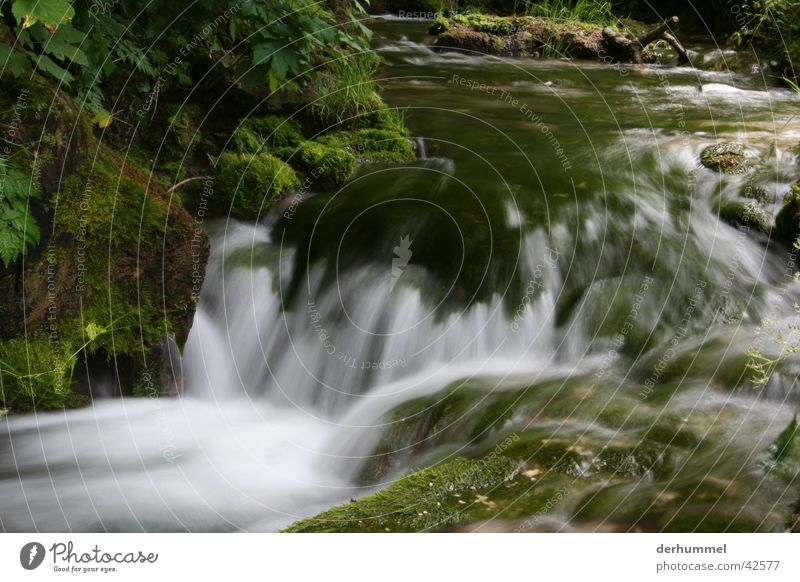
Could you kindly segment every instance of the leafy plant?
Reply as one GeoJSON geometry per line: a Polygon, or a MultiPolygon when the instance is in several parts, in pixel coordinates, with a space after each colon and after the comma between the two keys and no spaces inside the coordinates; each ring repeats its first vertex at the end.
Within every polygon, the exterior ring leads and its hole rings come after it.
{"type": "Polygon", "coordinates": [[[207,0],[188,6],[165,0],[132,0],[110,3],[99,9],[96,0],[14,0],[1,5],[3,20],[16,23],[12,31],[0,24],[0,65],[3,71],[19,77],[34,70],[55,81],[78,97],[83,106],[107,122],[112,118],[104,108],[103,84],[120,69],[126,79],[132,74],[138,75],[136,86],[144,93],[174,85],[191,87],[193,65],[202,63],[204,72],[214,68],[218,74],[204,77],[210,83],[224,76],[230,82],[247,86],[267,85],[272,90],[300,91],[300,76],[313,78],[315,67],[326,60],[339,57],[349,51],[367,49],[370,33],[360,21],[366,13],[359,0],[342,1],[336,14],[325,8],[325,4],[308,0],[207,0]]]}
{"type": "Polygon", "coordinates": [[[72,388],[72,375],[80,353],[109,330],[94,323],[89,323],[83,330],[83,344],[76,348],[68,341],[64,339],[52,341],[50,337],[21,338],[11,339],[0,343],[0,408],[57,408],[65,406],[73,395],[72,388]]]}
{"type": "Polygon", "coordinates": [[[37,182],[31,175],[5,157],[0,155],[0,258],[6,267],[15,262],[19,257],[25,253],[28,247],[37,245],[40,238],[40,231],[30,209],[30,200],[40,198],[37,182]]]}
{"type": "Polygon", "coordinates": [[[742,12],[745,18],[740,28],[733,36],[734,42],[740,45],[748,44],[769,58],[778,62],[782,75],[794,81],[797,77],[797,64],[800,60],[800,0],[748,0],[742,4],[742,12]]]}
{"type": "MultiPolygon", "coordinates": [[[[778,332],[772,340],[781,347],[781,352],[775,357],[765,355],[757,346],[751,345],[744,353],[749,358],[746,368],[750,371],[752,384],[757,387],[766,385],[779,364],[786,358],[800,351],[800,326],[793,324],[788,326],[789,336],[778,332]]],[[[761,329],[770,329],[772,325],[772,320],[766,320],[761,322],[761,329]]],[[[795,250],[800,251],[800,237],[793,244],[795,250]]],[[[795,310],[800,314],[800,305],[795,305],[795,310]]]]}
{"type": "Polygon", "coordinates": [[[371,53],[362,53],[345,58],[341,58],[331,61],[320,75],[316,85],[316,97],[311,106],[314,113],[322,122],[328,125],[344,124],[357,125],[362,122],[365,115],[387,107],[376,92],[376,84],[373,77],[380,60],[371,53]]]}
{"type": "Polygon", "coordinates": [[[589,0],[539,0],[535,2],[531,1],[525,1],[525,15],[543,17],[566,21],[577,21],[596,24],[605,24],[616,22],[617,18],[613,15],[611,2],[600,2],[589,0]]]}

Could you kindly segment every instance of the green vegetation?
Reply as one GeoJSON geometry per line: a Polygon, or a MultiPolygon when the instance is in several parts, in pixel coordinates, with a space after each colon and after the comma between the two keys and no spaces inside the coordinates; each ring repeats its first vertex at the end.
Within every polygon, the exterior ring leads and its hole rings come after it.
{"type": "Polygon", "coordinates": [[[338,186],[344,184],[355,169],[357,161],[353,153],[345,149],[340,149],[309,141],[302,144],[296,154],[291,161],[304,172],[315,180],[319,180],[322,185],[338,186]]]}
{"type": "Polygon", "coordinates": [[[607,2],[587,0],[538,0],[523,2],[525,15],[551,18],[556,20],[575,21],[605,25],[616,21],[612,8],[611,2],[607,2]]]}
{"type": "Polygon", "coordinates": [[[18,338],[0,342],[0,403],[5,411],[13,409],[19,411],[83,406],[88,399],[72,391],[72,375],[80,353],[89,350],[96,341],[109,331],[91,322],[81,329],[81,333],[59,338],[56,333],[48,337],[42,334],[34,338],[18,338]]]}
{"type": "Polygon", "coordinates": [[[376,92],[376,84],[373,78],[380,60],[372,53],[361,53],[337,59],[329,62],[320,74],[315,86],[316,92],[311,104],[312,113],[326,126],[363,127],[371,125],[375,113],[387,107],[376,92]]]}
{"type": "Polygon", "coordinates": [[[243,153],[259,154],[272,148],[296,148],[305,141],[301,127],[297,121],[273,115],[262,117],[252,117],[244,120],[234,132],[231,139],[233,149],[243,153]]]}
{"type": "Polygon", "coordinates": [[[38,244],[40,237],[40,232],[31,210],[31,201],[41,198],[36,178],[4,156],[0,156],[0,259],[7,267],[14,262],[30,247],[38,244]]]}
{"type": "Polygon", "coordinates": [[[352,153],[361,160],[371,162],[401,163],[411,161],[415,158],[413,146],[406,137],[396,131],[385,129],[363,129],[352,132],[336,132],[324,135],[318,141],[323,144],[337,149],[346,150],[352,153]]]}
{"type": "Polygon", "coordinates": [[[516,471],[516,464],[504,457],[497,457],[490,460],[471,460],[460,458],[403,477],[384,490],[372,495],[332,509],[312,518],[297,522],[285,531],[298,533],[319,532],[414,532],[437,530],[460,523],[474,520],[475,514],[481,511],[487,494],[512,478],[516,471]]]}
{"type": "Polygon", "coordinates": [[[742,12],[745,16],[745,20],[733,37],[738,44],[750,46],[766,59],[777,61],[780,75],[794,82],[798,77],[798,63],[800,63],[800,0],[748,0],[742,4],[742,12]]]}
{"type": "Polygon", "coordinates": [[[795,416],[783,431],[779,435],[772,446],[770,452],[770,462],[769,469],[777,472],[783,476],[791,480],[800,476],[800,429],[798,425],[797,417],[795,416]]]}
{"type": "Polygon", "coordinates": [[[775,221],[776,236],[786,244],[789,245],[795,244],[800,234],[800,183],[792,186],[791,191],[784,196],[783,206],[776,216],[775,221]]]}
{"type": "Polygon", "coordinates": [[[352,50],[364,50],[370,33],[354,18],[364,10],[358,1],[337,4],[344,25],[332,26],[338,16],[320,3],[310,3],[300,8],[291,0],[263,1],[213,0],[193,5],[189,11],[181,3],[139,0],[99,4],[91,0],[14,0],[2,3],[3,16],[16,40],[16,48],[0,45],[0,59],[14,76],[27,75],[33,69],[70,90],[83,106],[98,114],[98,123],[107,124],[112,114],[107,112],[103,84],[118,75],[135,74],[137,92],[148,93],[156,87],[162,92],[171,86],[188,87],[195,83],[192,73],[194,64],[200,63],[204,72],[213,66],[213,75],[206,75],[203,81],[211,83],[223,78],[234,79],[247,88],[267,84],[270,90],[301,91],[300,75],[313,78],[313,66],[352,50]]]}
{"type": "Polygon", "coordinates": [[[292,168],[279,159],[269,154],[242,154],[229,152],[222,155],[218,161],[216,172],[216,190],[215,205],[219,212],[239,217],[262,216],[279,197],[289,190],[298,187],[300,183],[292,168]]]}
{"type": "Polygon", "coordinates": [[[360,160],[405,161],[414,158],[401,115],[388,108],[376,92],[375,73],[379,60],[366,54],[371,34],[357,19],[365,13],[359,0],[298,4],[292,0],[212,0],[190,7],[163,0],[100,3],[93,0],[10,0],[0,4],[1,101],[3,110],[14,117],[14,140],[8,141],[0,162],[0,259],[10,297],[1,314],[13,320],[0,335],[4,357],[0,362],[4,392],[1,413],[77,402],[69,389],[75,360],[89,354],[95,362],[121,359],[132,377],[124,389],[143,396],[159,391],[160,347],[169,336],[181,346],[188,330],[207,252],[206,238],[182,206],[183,202],[210,217],[215,213],[249,219],[266,210],[309,177],[317,190],[342,185],[360,160]],[[332,124],[344,132],[377,130],[382,133],[308,141],[305,135],[318,135],[332,124]],[[86,342],[86,324],[108,331],[86,342]],[[42,281],[55,279],[53,296],[47,299],[42,281]],[[15,287],[22,258],[27,276],[15,287]],[[51,326],[44,317],[49,309],[59,315],[51,326]],[[349,147],[371,140],[363,153],[349,147]],[[24,296],[27,303],[24,315],[18,309],[24,296]],[[180,181],[181,191],[165,190],[180,181]],[[242,110],[255,113],[241,121],[242,110]]]}
{"type": "Polygon", "coordinates": [[[737,200],[735,201],[724,201],[720,203],[719,214],[720,219],[732,225],[746,227],[765,234],[770,233],[771,216],[762,205],[756,200],[741,201],[737,200]]]}

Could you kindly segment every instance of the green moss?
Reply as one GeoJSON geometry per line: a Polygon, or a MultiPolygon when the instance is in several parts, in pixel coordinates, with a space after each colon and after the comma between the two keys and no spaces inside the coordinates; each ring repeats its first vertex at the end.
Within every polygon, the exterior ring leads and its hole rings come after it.
{"type": "Polygon", "coordinates": [[[800,475],[800,429],[798,425],[797,417],[795,416],[785,429],[782,431],[770,448],[770,462],[768,466],[769,470],[782,477],[789,479],[793,479],[800,475]]]}
{"type": "Polygon", "coordinates": [[[344,131],[327,134],[319,138],[319,142],[330,147],[348,151],[362,161],[375,162],[401,163],[415,160],[414,147],[400,132],[382,129],[364,129],[353,132],[344,131]]]}
{"type": "Polygon", "coordinates": [[[216,186],[214,207],[216,211],[238,217],[253,217],[264,213],[288,191],[299,186],[299,181],[291,167],[275,157],[268,154],[251,155],[227,152],[221,156],[216,167],[216,186]]]}
{"type": "Polygon", "coordinates": [[[602,472],[608,472],[618,476],[633,478],[641,477],[653,472],[661,474],[669,470],[668,456],[663,448],[640,444],[633,447],[608,447],[602,450],[594,459],[592,465],[592,470],[602,472]]]}
{"type": "Polygon", "coordinates": [[[795,184],[784,198],[784,204],[775,219],[776,236],[787,245],[793,244],[800,235],[800,184],[795,184]]]}
{"type": "Polygon", "coordinates": [[[658,64],[663,64],[677,58],[677,53],[667,41],[660,40],[646,46],[642,53],[642,58],[645,63],[658,64]]]}
{"type": "Polygon", "coordinates": [[[571,443],[564,441],[552,441],[548,439],[543,439],[540,434],[527,432],[520,435],[519,439],[506,450],[505,455],[510,458],[514,458],[525,462],[529,465],[552,472],[578,477],[584,473],[583,468],[585,460],[579,449],[571,443]]]}
{"type": "Polygon", "coordinates": [[[71,381],[72,371],[76,362],[76,357],[71,345],[67,342],[57,339],[52,342],[45,336],[38,336],[29,340],[22,338],[12,339],[0,342],[0,407],[24,411],[35,409],[63,408],[72,397],[71,381]]]}
{"type": "Polygon", "coordinates": [[[721,173],[732,174],[743,174],[753,168],[755,161],[747,155],[743,145],[735,142],[725,142],[706,147],[701,154],[701,163],[708,168],[721,173]]]}
{"type": "Polygon", "coordinates": [[[106,255],[109,246],[114,250],[127,248],[133,242],[147,246],[155,245],[158,241],[147,238],[146,235],[163,233],[168,208],[162,200],[148,194],[143,185],[126,175],[119,165],[120,160],[109,157],[107,150],[103,149],[98,156],[86,162],[64,181],[63,189],[59,197],[56,224],[59,231],[72,236],[81,241],[92,256],[106,255]]]}
{"type": "Polygon", "coordinates": [[[291,159],[293,165],[307,174],[316,182],[318,181],[325,185],[339,186],[345,183],[356,167],[356,158],[349,150],[335,148],[314,142],[305,142],[300,147],[297,152],[291,159]]]}
{"type": "Polygon", "coordinates": [[[644,433],[644,438],[664,445],[691,448],[696,447],[700,442],[699,437],[690,430],[677,424],[660,423],[652,426],[644,433]]]}
{"type": "Polygon", "coordinates": [[[363,483],[373,483],[381,479],[394,468],[400,466],[396,459],[405,460],[411,452],[417,453],[444,444],[450,432],[455,432],[460,435],[465,431],[467,413],[473,408],[479,395],[459,385],[455,385],[445,393],[414,400],[404,404],[393,410],[388,419],[388,428],[362,470],[359,481],[363,483]]]}
{"type": "Polygon", "coordinates": [[[203,112],[196,104],[184,104],[177,106],[172,106],[168,120],[170,131],[180,151],[181,157],[190,157],[193,151],[202,138],[200,131],[200,127],[203,117],[203,112]]]}
{"type": "Polygon", "coordinates": [[[648,488],[638,487],[634,484],[615,484],[599,488],[593,487],[579,500],[574,511],[573,518],[579,521],[589,522],[602,520],[611,523],[617,522],[628,523],[641,519],[648,511],[655,496],[648,488]]]}
{"type": "Polygon", "coordinates": [[[770,230],[771,215],[755,200],[740,201],[722,201],[720,205],[719,214],[720,219],[734,226],[746,227],[763,233],[768,234],[770,230]]]}
{"type": "Polygon", "coordinates": [[[315,517],[300,521],[287,528],[287,532],[413,532],[441,530],[456,524],[477,519],[484,510],[488,510],[493,490],[512,478],[516,470],[516,464],[506,458],[497,456],[491,459],[473,460],[458,458],[443,464],[404,476],[384,490],[372,495],[329,510],[315,517]]]}
{"type": "Polygon", "coordinates": [[[294,120],[271,115],[258,118],[249,118],[243,121],[231,136],[232,149],[242,153],[256,154],[268,151],[272,148],[298,148],[305,140],[300,125],[294,120]]]}

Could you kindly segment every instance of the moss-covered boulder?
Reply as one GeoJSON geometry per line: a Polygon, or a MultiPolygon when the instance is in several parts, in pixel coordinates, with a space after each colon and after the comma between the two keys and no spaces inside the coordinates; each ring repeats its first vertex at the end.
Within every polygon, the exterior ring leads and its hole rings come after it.
{"type": "MultiPolygon", "coordinates": [[[[438,37],[436,43],[438,47],[457,49],[469,53],[484,55],[496,55],[500,56],[511,55],[511,51],[502,38],[488,33],[464,28],[457,28],[441,33],[438,37]]],[[[518,54],[515,56],[526,56],[528,55],[518,54]]]]}
{"type": "Polygon", "coordinates": [[[612,46],[603,33],[603,26],[594,24],[558,19],[524,16],[501,17],[475,13],[439,16],[430,27],[431,34],[437,35],[436,46],[498,56],[539,56],[599,59],[619,56],[619,47],[612,46]]]}
{"type": "Polygon", "coordinates": [[[309,141],[302,144],[290,160],[293,165],[307,175],[313,183],[323,186],[339,186],[345,183],[355,169],[357,162],[355,155],[346,149],[336,148],[319,143],[309,141]]]}
{"type": "Polygon", "coordinates": [[[249,118],[244,120],[231,136],[231,149],[243,153],[256,154],[269,151],[273,148],[295,148],[301,145],[305,140],[299,123],[292,119],[271,115],[270,116],[249,118]]]}
{"type": "Polygon", "coordinates": [[[642,52],[642,58],[645,63],[654,64],[664,64],[677,60],[678,54],[670,44],[664,40],[659,40],[645,47],[642,52]]]}
{"type": "Polygon", "coordinates": [[[299,187],[300,183],[293,169],[281,160],[269,154],[247,154],[226,152],[217,160],[213,208],[217,213],[242,218],[251,218],[262,215],[292,189],[299,187]]]}
{"type": "Polygon", "coordinates": [[[747,154],[745,146],[742,144],[734,142],[726,142],[706,147],[701,154],[701,163],[705,167],[718,172],[728,174],[743,174],[752,169],[755,165],[755,160],[747,154]]]}
{"type": "Polygon", "coordinates": [[[792,245],[800,236],[800,184],[796,184],[785,197],[783,206],[775,218],[775,234],[778,239],[788,245],[792,245]]]}
{"type": "Polygon", "coordinates": [[[800,428],[796,415],[774,441],[770,449],[770,460],[768,469],[792,481],[800,476],[800,428]]]}
{"type": "Polygon", "coordinates": [[[286,532],[410,532],[439,531],[463,522],[474,521],[476,512],[490,506],[492,492],[515,476],[517,464],[501,455],[491,459],[472,460],[460,458],[404,476],[384,490],[372,495],[329,510],[317,516],[297,522],[288,528],[286,532]]]}
{"type": "Polygon", "coordinates": [[[352,132],[345,131],[330,133],[319,138],[318,142],[332,148],[350,152],[359,160],[363,162],[377,162],[398,163],[409,162],[415,160],[415,152],[412,144],[404,135],[396,131],[381,129],[364,129],[352,132]]]}
{"type": "Polygon", "coordinates": [[[759,202],[755,200],[735,200],[721,202],[719,210],[719,215],[720,219],[734,226],[754,230],[766,234],[770,233],[771,216],[759,202]]]}
{"type": "Polygon", "coordinates": [[[163,356],[162,347],[169,337],[181,345],[188,334],[207,259],[208,242],[201,228],[152,176],[99,141],[93,134],[89,121],[71,99],[38,77],[23,82],[4,80],[0,100],[11,105],[22,102],[14,144],[10,144],[16,155],[25,156],[27,144],[38,144],[37,175],[42,196],[32,209],[43,235],[39,245],[18,262],[0,270],[0,315],[5,323],[0,331],[0,367],[3,389],[1,407],[18,410],[74,404],[80,400],[73,396],[79,368],[109,375],[117,390],[130,392],[137,379],[149,374],[151,392],[165,389],[158,374],[163,356]]]}

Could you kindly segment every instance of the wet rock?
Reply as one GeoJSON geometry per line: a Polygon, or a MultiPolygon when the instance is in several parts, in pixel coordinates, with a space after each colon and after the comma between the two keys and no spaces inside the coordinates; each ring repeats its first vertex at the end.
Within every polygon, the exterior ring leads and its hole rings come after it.
{"type": "Polygon", "coordinates": [[[76,363],[90,358],[106,370],[123,391],[152,364],[149,353],[159,350],[168,334],[181,346],[188,335],[208,253],[208,239],[189,214],[151,174],[94,137],[89,119],[69,97],[39,77],[24,80],[6,81],[0,87],[0,102],[13,103],[25,95],[27,100],[18,129],[19,143],[42,142],[38,172],[42,199],[32,207],[42,235],[41,243],[27,253],[24,260],[0,270],[0,317],[5,325],[0,332],[0,351],[5,359],[21,363],[13,370],[3,369],[4,406],[21,410],[32,407],[50,408],[76,404],[74,389],[76,363]],[[124,379],[119,373],[123,361],[131,367],[124,379]],[[32,349],[33,358],[25,356],[25,349],[32,349]],[[33,377],[36,383],[21,381],[33,377]]]}
{"type": "Polygon", "coordinates": [[[642,58],[645,63],[652,64],[663,64],[674,61],[678,58],[678,55],[674,48],[665,40],[660,40],[645,47],[642,52],[642,58]]]}
{"type": "Polygon", "coordinates": [[[437,46],[444,48],[451,48],[470,53],[504,56],[512,54],[501,38],[485,33],[463,28],[458,28],[441,34],[437,40],[437,46]]]}
{"type": "Polygon", "coordinates": [[[796,184],[784,199],[784,205],[775,218],[775,236],[787,245],[792,245],[800,235],[800,184],[796,184]]]}
{"type": "Polygon", "coordinates": [[[738,201],[724,201],[720,204],[719,215],[720,219],[733,226],[754,230],[769,235],[770,229],[771,216],[757,200],[738,201]]]}
{"type": "Polygon", "coordinates": [[[701,155],[701,162],[705,167],[718,172],[728,174],[742,174],[752,169],[755,164],[755,160],[747,154],[744,145],[736,142],[726,142],[710,146],[704,149],[701,155]]]}

